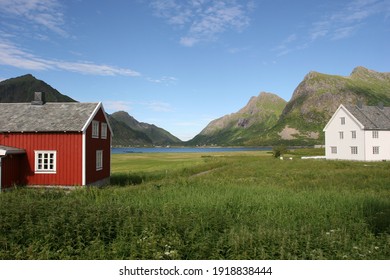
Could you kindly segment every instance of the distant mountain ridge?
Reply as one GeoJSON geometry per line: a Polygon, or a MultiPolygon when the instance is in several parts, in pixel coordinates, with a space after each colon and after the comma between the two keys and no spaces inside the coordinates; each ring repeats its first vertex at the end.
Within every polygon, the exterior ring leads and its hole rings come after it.
{"type": "Polygon", "coordinates": [[[246,106],[237,112],[229,115],[224,116],[211,122],[194,138],[187,143],[195,145],[243,145],[257,135],[264,133],[275,125],[279,118],[285,105],[287,102],[278,96],[271,93],[261,92],[257,97],[253,96],[249,101],[246,106]]]}
{"type": "MultiPolygon", "coordinates": [[[[274,104],[279,104],[271,114],[272,118],[267,122],[267,118],[259,118],[252,114],[242,114],[254,106],[250,103],[261,104],[260,95],[256,100],[252,97],[248,104],[238,112],[213,121],[200,133],[192,139],[189,143],[200,145],[216,144],[229,145],[242,145],[261,146],[282,144],[289,145],[303,145],[324,144],[323,128],[340,104],[349,105],[354,105],[360,102],[369,105],[376,105],[380,102],[386,106],[390,106],[390,72],[381,73],[359,66],[354,69],[350,75],[346,77],[337,75],[324,74],[313,71],[307,74],[294,91],[291,99],[282,106],[282,102],[274,104]],[[278,116],[276,122],[274,116],[278,116]]],[[[258,105],[260,110],[265,110],[272,107],[271,103],[264,102],[268,105],[258,105]]]]}
{"type": "Polygon", "coordinates": [[[182,143],[182,141],[167,131],[152,124],[142,122],[138,122],[135,118],[131,116],[126,112],[122,111],[117,111],[110,116],[118,121],[123,123],[133,130],[138,132],[143,133],[150,139],[152,144],[162,146],[170,145],[174,145],[182,143]]]}
{"type": "MultiPolygon", "coordinates": [[[[163,129],[156,126],[145,123],[141,123],[136,120],[124,112],[118,112],[108,116],[114,134],[112,142],[113,146],[142,146],[165,145],[171,145],[181,143],[181,140],[180,140],[163,129]]],[[[37,79],[32,74],[28,74],[22,76],[5,80],[0,83],[0,103],[14,103],[18,102],[23,103],[32,101],[34,97],[34,93],[38,91],[45,92],[45,97],[47,102],[77,102],[77,101],[61,93],[46,83],[37,79]]]]}

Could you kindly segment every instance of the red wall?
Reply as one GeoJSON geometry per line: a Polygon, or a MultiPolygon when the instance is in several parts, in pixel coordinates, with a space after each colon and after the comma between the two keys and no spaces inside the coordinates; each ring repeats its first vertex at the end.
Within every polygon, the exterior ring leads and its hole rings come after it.
{"type": "Polygon", "coordinates": [[[86,184],[90,184],[109,177],[110,175],[111,153],[111,136],[109,128],[107,127],[107,139],[101,139],[101,123],[107,123],[107,119],[106,119],[102,109],[99,109],[94,118],[95,121],[99,121],[99,138],[92,138],[92,121],[86,131],[86,184]],[[96,171],[96,150],[103,150],[103,169],[96,171]]]}
{"type": "MultiPolygon", "coordinates": [[[[81,154],[82,148],[82,133],[0,133],[0,145],[9,146],[26,150],[27,163],[21,167],[20,174],[25,174],[26,184],[33,185],[82,185],[82,158],[81,154]],[[34,174],[35,162],[35,150],[52,150],[57,151],[57,170],[56,174],[34,174]]],[[[2,175],[4,176],[4,171],[2,175]]]]}

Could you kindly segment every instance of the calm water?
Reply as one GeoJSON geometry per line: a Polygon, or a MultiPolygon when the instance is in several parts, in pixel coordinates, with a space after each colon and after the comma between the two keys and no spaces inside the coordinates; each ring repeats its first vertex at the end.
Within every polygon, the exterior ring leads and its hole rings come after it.
{"type": "Polygon", "coordinates": [[[267,151],[273,149],[269,147],[259,147],[253,148],[239,147],[235,148],[229,147],[231,148],[225,147],[201,147],[197,148],[181,147],[172,147],[166,148],[162,147],[154,148],[134,148],[128,147],[130,148],[112,148],[112,154],[135,153],[196,153],[219,152],[229,152],[252,151],[267,151]]]}

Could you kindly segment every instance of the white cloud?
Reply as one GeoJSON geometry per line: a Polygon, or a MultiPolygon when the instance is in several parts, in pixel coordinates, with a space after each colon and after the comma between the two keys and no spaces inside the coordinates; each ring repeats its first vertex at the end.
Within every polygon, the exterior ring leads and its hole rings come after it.
{"type": "Polygon", "coordinates": [[[290,45],[298,39],[298,38],[296,34],[290,34],[286,39],[282,41],[282,43],[275,47],[273,50],[278,52],[277,56],[282,56],[287,54],[293,51],[297,47],[293,47],[290,45]]]}
{"type": "Polygon", "coordinates": [[[41,58],[15,45],[11,42],[4,40],[2,42],[0,37],[0,64],[7,65],[23,69],[32,70],[62,70],[84,74],[103,76],[117,76],[115,75],[135,77],[142,76],[139,72],[129,69],[113,66],[88,62],[73,62],[49,59],[41,58]]]}
{"type": "Polygon", "coordinates": [[[151,101],[149,102],[143,103],[148,109],[153,111],[156,112],[172,112],[173,110],[172,106],[168,103],[159,101],[151,101]]]}
{"type": "Polygon", "coordinates": [[[18,68],[32,70],[48,70],[54,68],[51,64],[46,61],[39,58],[31,54],[16,46],[10,42],[6,41],[0,41],[0,64],[12,66],[18,68]]]}
{"type": "Polygon", "coordinates": [[[346,38],[351,36],[363,25],[364,21],[371,17],[380,15],[384,13],[386,17],[390,11],[390,2],[386,0],[356,0],[354,1],[350,1],[341,9],[326,15],[318,21],[313,23],[309,35],[312,41],[322,38],[328,38],[332,40],[337,40],[346,38]]]}
{"type": "Polygon", "coordinates": [[[167,85],[174,84],[177,82],[177,78],[169,76],[164,76],[158,79],[148,78],[147,79],[148,81],[159,84],[163,84],[167,85]]]}
{"type": "Polygon", "coordinates": [[[110,112],[123,111],[124,111],[128,112],[132,110],[132,107],[133,103],[125,101],[105,101],[104,104],[105,109],[110,112]]]}
{"type": "Polygon", "coordinates": [[[46,28],[54,32],[63,36],[66,36],[66,32],[64,28],[65,23],[62,4],[56,0],[0,0],[0,13],[5,14],[10,17],[12,17],[24,20],[31,24],[42,27],[46,28]]]}
{"type": "Polygon", "coordinates": [[[291,35],[272,50],[277,52],[277,56],[282,56],[291,52],[307,48],[311,44],[318,40],[341,40],[352,36],[357,33],[362,26],[364,26],[365,21],[372,17],[381,15],[385,18],[390,15],[390,1],[386,0],[351,0],[344,4],[335,11],[331,11],[323,16],[318,20],[308,24],[309,28],[307,32],[307,36],[302,36],[301,41],[300,42],[296,36],[291,35]]]}
{"type": "Polygon", "coordinates": [[[53,63],[56,67],[58,69],[85,74],[103,76],[118,76],[116,75],[122,76],[137,77],[142,75],[138,72],[133,70],[114,66],[98,64],[93,63],[89,62],[75,62],[53,61],[49,61],[49,63],[53,63]]]}
{"type": "Polygon", "coordinates": [[[218,35],[228,30],[233,30],[240,31],[249,26],[250,19],[248,13],[254,9],[254,5],[252,1],[242,1],[232,0],[228,1],[216,0],[207,1],[203,0],[182,1],[174,0],[154,0],[151,4],[155,14],[159,17],[164,18],[169,24],[180,27],[186,33],[180,39],[180,44],[190,47],[200,42],[217,40],[218,35]]]}

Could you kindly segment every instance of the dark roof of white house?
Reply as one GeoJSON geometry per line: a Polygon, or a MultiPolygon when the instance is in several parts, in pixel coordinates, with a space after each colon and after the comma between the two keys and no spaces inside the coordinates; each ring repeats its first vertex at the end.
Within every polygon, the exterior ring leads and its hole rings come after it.
{"type": "Polygon", "coordinates": [[[364,129],[373,130],[390,130],[390,107],[368,106],[345,106],[348,111],[364,126],[364,129]]]}
{"type": "Polygon", "coordinates": [[[66,103],[45,103],[42,105],[36,105],[29,103],[0,103],[0,132],[49,132],[70,131],[77,132],[82,131],[85,126],[95,111],[101,103],[88,103],[68,102],[66,103]]]}

